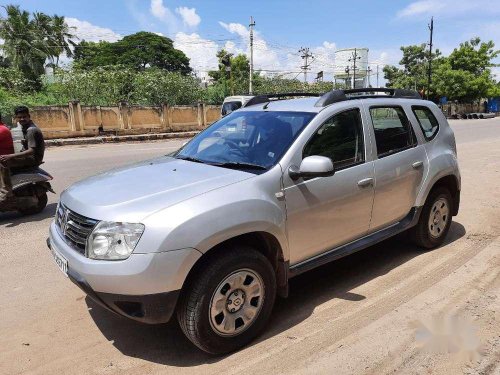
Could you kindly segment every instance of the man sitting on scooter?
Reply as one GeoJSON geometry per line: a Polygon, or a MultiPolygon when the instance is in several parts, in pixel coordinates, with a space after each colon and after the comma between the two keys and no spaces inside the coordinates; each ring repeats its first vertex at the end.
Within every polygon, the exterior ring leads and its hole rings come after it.
{"type": "Polygon", "coordinates": [[[19,169],[39,166],[43,161],[45,147],[43,135],[40,129],[31,120],[28,107],[20,106],[15,109],[15,116],[18,123],[22,126],[22,131],[24,136],[22,152],[17,153],[13,153],[5,155],[0,155],[0,202],[6,201],[13,196],[9,168],[14,172],[19,169]]]}

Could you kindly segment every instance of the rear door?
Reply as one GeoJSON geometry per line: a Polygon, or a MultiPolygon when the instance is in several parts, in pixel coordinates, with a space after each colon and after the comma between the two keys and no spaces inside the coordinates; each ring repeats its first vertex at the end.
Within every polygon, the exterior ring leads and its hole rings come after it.
{"type": "Polygon", "coordinates": [[[426,153],[423,145],[419,144],[412,126],[402,106],[392,105],[373,105],[368,107],[368,112],[372,127],[376,159],[374,163],[375,171],[375,194],[370,231],[378,230],[402,219],[408,214],[414,205],[423,180],[424,173],[427,163],[426,153]]]}

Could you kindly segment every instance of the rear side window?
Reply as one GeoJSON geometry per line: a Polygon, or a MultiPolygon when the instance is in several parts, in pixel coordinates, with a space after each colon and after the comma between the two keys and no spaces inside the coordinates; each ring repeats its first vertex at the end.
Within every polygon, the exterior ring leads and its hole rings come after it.
{"type": "Polygon", "coordinates": [[[427,140],[431,140],[437,133],[439,129],[439,125],[438,121],[430,109],[424,106],[412,106],[412,110],[415,116],[416,117],[426,139],[427,140]]]}
{"type": "Polygon", "coordinates": [[[370,107],[370,113],[375,133],[378,157],[384,157],[411,147],[416,144],[416,140],[410,124],[403,109],[400,107],[370,107]]]}
{"type": "Polygon", "coordinates": [[[364,147],[362,125],[361,117],[359,109],[352,109],[335,115],[325,122],[311,139],[304,149],[303,157],[315,155],[329,157],[333,162],[334,166],[338,169],[346,168],[364,161],[364,147]]]}

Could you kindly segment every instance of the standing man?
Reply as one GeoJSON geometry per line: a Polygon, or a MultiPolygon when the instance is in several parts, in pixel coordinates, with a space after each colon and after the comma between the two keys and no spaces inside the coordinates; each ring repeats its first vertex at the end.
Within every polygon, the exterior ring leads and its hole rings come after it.
{"type": "Polygon", "coordinates": [[[13,171],[20,168],[35,167],[39,166],[43,161],[45,147],[43,135],[41,131],[33,122],[30,117],[29,109],[24,106],[20,106],[15,109],[16,120],[22,127],[22,131],[24,136],[22,152],[16,153],[12,153],[5,155],[0,155],[0,203],[13,196],[9,168],[13,171]]]}

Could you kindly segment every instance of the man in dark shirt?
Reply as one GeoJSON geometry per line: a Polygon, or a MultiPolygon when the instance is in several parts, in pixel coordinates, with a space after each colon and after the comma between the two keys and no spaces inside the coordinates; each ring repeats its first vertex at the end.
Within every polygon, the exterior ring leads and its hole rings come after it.
{"type": "Polygon", "coordinates": [[[24,106],[20,106],[15,109],[15,114],[17,122],[22,126],[22,131],[24,136],[22,152],[5,155],[0,155],[0,203],[12,197],[12,187],[9,169],[13,172],[19,169],[39,166],[43,161],[45,147],[43,135],[40,129],[31,120],[28,108],[24,106]]]}

